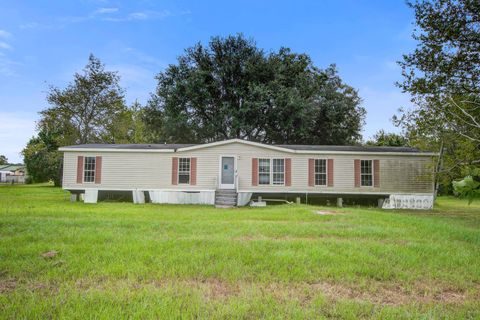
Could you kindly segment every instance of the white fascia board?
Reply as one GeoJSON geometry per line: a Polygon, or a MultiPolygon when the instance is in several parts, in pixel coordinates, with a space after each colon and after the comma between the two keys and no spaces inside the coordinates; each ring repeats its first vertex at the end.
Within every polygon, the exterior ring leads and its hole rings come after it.
{"type": "Polygon", "coordinates": [[[165,153],[191,151],[204,148],[224,145],[234,143],[240,143],[248,145],[292,154],[333,155],[377,155],[386,156],[390,155],[397,156],[424,156],[428,157],[437,156],[440,154],[433,152],[379,152],[359,151],[332,151],[324,150],[320,151],[316,150],[297,150],[260,143],[239,139],[232,139],[228,140],[220,141],[176,149],[114,149],[104,148],[106,149],[98,148],[73,148],[63,147],[59,148],[59,151],[66,151],[73,152],[77,151],[88,152],[142,152],[165,153]]]}
{"type": "Polygon", "coordinates": [[[200,149],[209,147],[225,145],[226,144],[236,143],[235,142],[253,146],[285,152],[291,153],[295,153],[294,150],[275,146],[260,143],[256,142],[248,141],[240,139],[231,139],[229,140],[221,141],[209,143],[193,146],[181,148],[178,148],[177,151],[188,151],[200,149]]]}
{"type": "Polygon", "coordinates": [[[334,155],[336,154],[341,155],[366,155],[364,156],[373,155],[377,155],[386,156],[390,155],[401,156],[426,156],[430,157],[434,156],[438,156],[438,153],[430,152],[380,152],[358,151],[326,151],[304,150],[295,150],[294,154],[295,153],[300,154],[311,154],[334,155]]]}
{"type": "Polygon", "coordinates": [[[121,149],[99,148],[74,148],[62,147],[58,149],[59,151],[68,152],[118,152],[139,153],[172,153],[176,151],[173,149],[121,149]]]}
{"type": "Polygon", "coordinates": [[[228,140],[203,144],[189,147],[179,148],[175,151],[188,151],[195,150],[208,147],[219,146],[236,142],[244,144],[288,153],[301,154],[322,154],[329,155],[327,154],[352,155],[379,155],[414,156],[438,156],[438,153],[430,152],[387,152],[380,152],[358,151],[329,151],[325,150],[321,151],[313,150],[297,150],[281,147],[274,146],[261,143],[255,142],[239,139],[232,139],[228,140]]]}

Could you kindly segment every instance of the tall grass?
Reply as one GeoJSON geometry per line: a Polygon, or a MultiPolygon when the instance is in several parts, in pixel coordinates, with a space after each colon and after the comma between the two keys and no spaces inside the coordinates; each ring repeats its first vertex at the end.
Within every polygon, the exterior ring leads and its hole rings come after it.
{"type": "Polygon", "coordinates": [[[12,186],[0,188],[0,316],[4,318],[283,318],[480,318],[480,206],[451,198],[440,198],[434,211],[385,211],[373,208],[323,208],[299,205],[279,205],[260,208],[217,209],[208,206],[113,203],[86,204],[69,202],[66,191],[48,186],[12,186]],[[318,215],[316,210],[334,210],[332,215],[318,215]],[[53,251],[53,257],[47,258],[41,255],[53,251]]]}

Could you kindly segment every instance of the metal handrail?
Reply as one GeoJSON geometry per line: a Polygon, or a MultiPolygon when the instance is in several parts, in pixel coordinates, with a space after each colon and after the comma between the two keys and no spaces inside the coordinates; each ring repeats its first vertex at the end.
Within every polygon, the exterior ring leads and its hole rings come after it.
{"type": "Polygon", "coordinates": [[[238,174],[237,170],[235,170],[235,190],[238,194],[239,183],[238,174]]]}

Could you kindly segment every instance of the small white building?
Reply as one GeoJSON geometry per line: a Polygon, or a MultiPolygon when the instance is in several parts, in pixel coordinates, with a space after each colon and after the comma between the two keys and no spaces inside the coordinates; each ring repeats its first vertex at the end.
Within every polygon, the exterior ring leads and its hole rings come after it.
{"type": "Polygon", "coordinates": [[[0,165],[0,183],[25,183],[25,174],[26,170],[24,165],[0,165]]]}

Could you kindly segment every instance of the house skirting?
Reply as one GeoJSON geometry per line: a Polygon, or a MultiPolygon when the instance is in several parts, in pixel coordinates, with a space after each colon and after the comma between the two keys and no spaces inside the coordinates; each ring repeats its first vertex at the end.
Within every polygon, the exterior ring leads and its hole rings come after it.
{"type": "MultiPolygon", "coordinates": [[[[185,190],[163,189],[111,189],[97,188],[71,189],[65,188],[73,194],[80,194],[85,203],[97,203],[100,192],[121,192],[129,194],[134,203],[146,203],[148,198],[150,203],[167,204],[190,204],[215,205],[215,190],[185,190]]],[[[340,198],[345,197],[353,198],[372,197],[377,197],[386,201],[382,203],[384,209],[431,209],[433,206],[434,198],[432,194],[418,193],[360,193],[341,193],[313,192],[272,192],[266,191],[240,190],[237,194],[237,206],[244,206],[250,203],[252,196],[268,195],[273,198],[286,196],[291,197],[295,195],[302,196],[306,198],[314,196],[323,196],[340,198]]],[[[308,204],[311,201],[305,200],[308,204]]]]}

